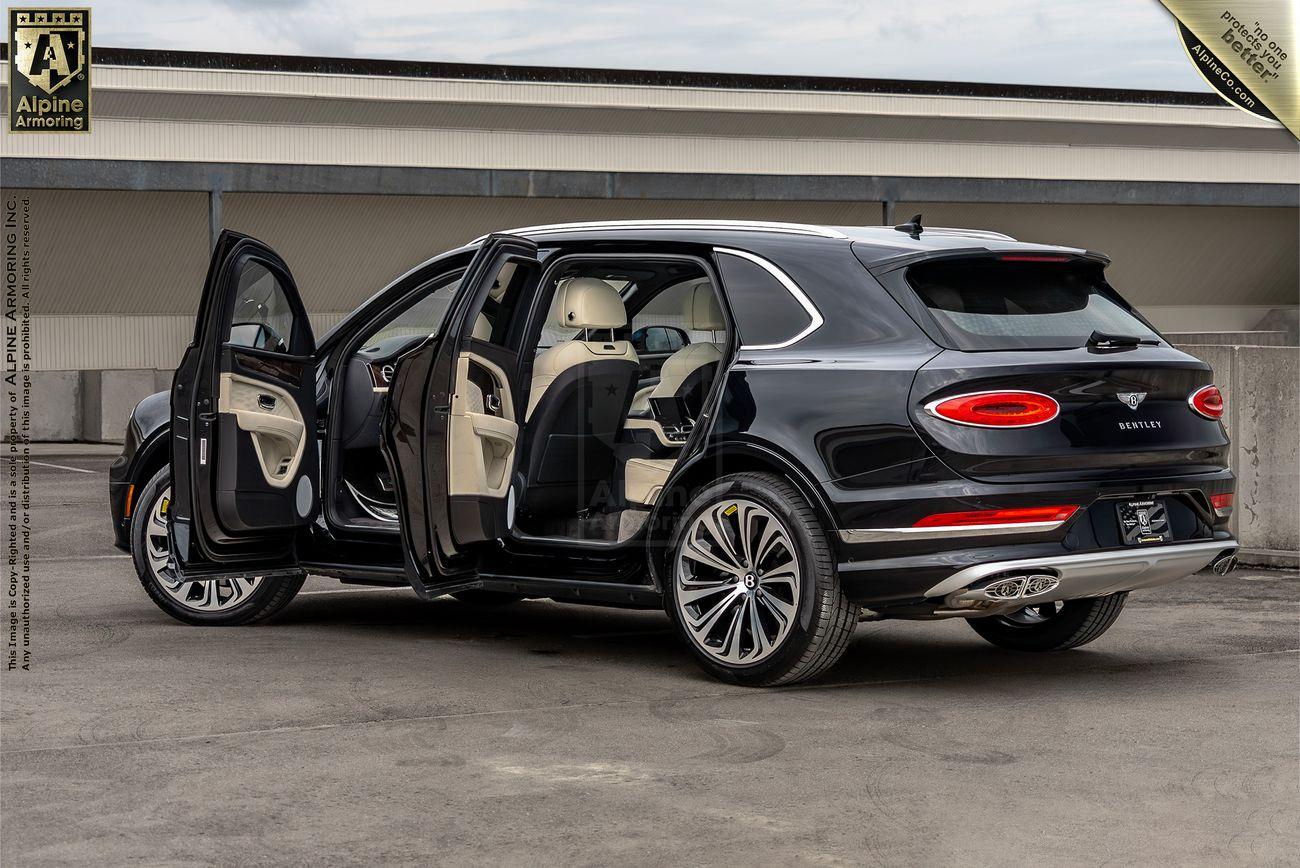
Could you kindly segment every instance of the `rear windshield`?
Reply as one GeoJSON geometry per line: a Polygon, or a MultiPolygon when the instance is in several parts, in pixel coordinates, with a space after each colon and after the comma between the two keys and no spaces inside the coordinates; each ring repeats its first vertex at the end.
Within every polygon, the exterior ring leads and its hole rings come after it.
{"type": "Polygon", "coordinates": [[[1017,261],[993,258],[972,258],[924,262],[908,268],[907,281],[957,348],[965,350],[995,350],[1071,348],[1085,345],[1093,332],[1155,340],[1160,337],[1117,300],[1102,278],[1101,266],[1091,262],[1017,261]]]}

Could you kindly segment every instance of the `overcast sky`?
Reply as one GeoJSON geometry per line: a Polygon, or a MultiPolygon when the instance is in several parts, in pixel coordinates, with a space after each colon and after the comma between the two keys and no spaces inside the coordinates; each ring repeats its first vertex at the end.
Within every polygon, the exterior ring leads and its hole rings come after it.
{"type": "Polygon", "coordinates": [[[1172,19],[1157,0],[787,0],[780,2],[705,0],[400,0],[367,3],[350,0],[80,0],[59,5],[92,6],[93,44],[107,46],[541,65],[925,79],[1208,91],[1181,48],[1172,19]]]}

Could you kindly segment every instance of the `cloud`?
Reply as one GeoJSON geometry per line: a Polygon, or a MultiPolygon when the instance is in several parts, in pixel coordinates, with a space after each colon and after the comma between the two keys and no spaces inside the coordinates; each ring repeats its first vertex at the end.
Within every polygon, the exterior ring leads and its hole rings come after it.
{"type": "Polygon", "coordinates": [[[1205,91],[1206,87],[1183,54],[1171,19],[1156,0],[985,0],[934,0],[908,4],[846,0],[810,0],[802,3],[730,0],[609,0],[595,5],[556,0],[395,0],[373,3],[317,0],[120,0],[94,7],[95,42],[100,45],[281,54],[354,56],[463,62],[1049,84],[1205,91]]]}

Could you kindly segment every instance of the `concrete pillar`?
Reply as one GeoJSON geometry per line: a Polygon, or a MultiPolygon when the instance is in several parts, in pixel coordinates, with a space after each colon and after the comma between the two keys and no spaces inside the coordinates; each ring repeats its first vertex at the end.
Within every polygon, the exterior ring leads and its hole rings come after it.
{"type": "Polygon", "coordinates": [[[214,188],[208,192],[209,218],[210,251],[215,249],[222,227],[222,191],[218,188],[214,188]]]}

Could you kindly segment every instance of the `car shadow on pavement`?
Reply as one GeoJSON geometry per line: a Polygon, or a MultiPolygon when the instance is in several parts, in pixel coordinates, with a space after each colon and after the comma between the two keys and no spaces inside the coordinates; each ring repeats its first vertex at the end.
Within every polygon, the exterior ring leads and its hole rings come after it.
{"type": "MultiPolygon", "coordinates": [[[[300,597],[271,626],[275,630],[320,629],[336,632],[339,643],[363,635],[366,641],[474,643],[502,644],[528,661],[538,655],[551,658],[548,663],[620,668],[628,673],[671,668],[687,678],[716,685],[697,667],[664,613],[533,601],[504,606],[476,606],[445,598],[427,602],[396,590],[369,594],[327,594],[300,597]]],[[[1108,636],[1089,648],[1051,654],[1029,654],[1002,650],[988,645],[964,624],[952,621],[908,622],[861,623],[843,659],[825,675],[795,688],[877,686],[931,682],[964,691],[977,686],[1034,684],[1036,689],[1063,683],[1076,688],[1095,688],[1118,678],[1133,679],[1156,692],[1179,690],[1177,673],[1197,664],[1190,650],[1138,638],[1139,645],[1117,640],[1107,647],[1108,636]]]]}

